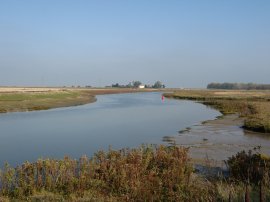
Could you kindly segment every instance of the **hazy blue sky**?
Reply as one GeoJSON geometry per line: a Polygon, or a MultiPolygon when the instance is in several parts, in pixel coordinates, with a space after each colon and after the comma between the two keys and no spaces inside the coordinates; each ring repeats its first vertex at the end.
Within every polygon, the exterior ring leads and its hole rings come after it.
{"type": "Polygon", "coordinates": [[[83,0],[0,0],[0,85],[36,85],[41,86],[84,85],[103,86],[118,82],[125,84],[133,80],[139,80],[145,83],[152,83],[157,80],[163,81],[169,87],[204,87],[210,82],[245,82],[270,83],[270,0],[199,0],[195,1],[167,0],[83,0]]]}

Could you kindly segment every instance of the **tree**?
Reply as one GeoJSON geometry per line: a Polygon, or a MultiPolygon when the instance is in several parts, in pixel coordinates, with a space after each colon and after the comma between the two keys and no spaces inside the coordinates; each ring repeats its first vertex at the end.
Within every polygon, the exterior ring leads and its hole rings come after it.
{"type": "Polygon", "coordinates": [[[112,84],[112,87],[119,87],[119,84],[117,82],[116,84],[112,84]]]}
{"type": "Polygon", "coordinates": [[[132,87],[132,83],[130,81],[126,86],[127,88],[131,88],[132,87]]]}
{"type": "Polygon", "coordinates": [[[159,81],[155,82],[155,84],[153,86],[153,88],[165,88],[165,84],[164,86],[161,81],[159,81]]]}
{"type": "Polygon", "coordinates": [[[132,84],[133,82],[133,87],[138,88],[142,83],[139,81],[133,81],[132,84]]]}
{"type": "Polygon", "coordinates": [[[242,90],[250,90],[254,89],[261,90],[265,90],[270,89],[270,84],[264,84],[246,83],[211,83],[207,85],[208,90],[209,89],[225,89],[242,90]]]}

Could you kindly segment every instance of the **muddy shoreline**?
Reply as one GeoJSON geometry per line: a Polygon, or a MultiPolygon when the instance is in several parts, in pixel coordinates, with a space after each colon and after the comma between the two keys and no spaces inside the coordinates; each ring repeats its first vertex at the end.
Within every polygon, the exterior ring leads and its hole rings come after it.
{"type": "Polygon", "coordinates": [[[233,155],[240,151],[245,150],[251,150],[257,146],[261,146],[261,152],[270,155],[270,134],[261,133],[249,131],[243,129],[244,119],[239,117],[236,113],[231,115],[224,115],[214,120],[205,121],[198,125],[196,125],[180,131],[178,135],[171,137],[166,137],[165,141],[169,142],[171,144],[175,144],[180,146],[189,147],[189,153],[191,158],[194,163],[203,164],[209,164],[209,163],[213,166],[218,166],[225,167],[224,161],[233,155]]]}
{"type": "Polygon", "coordinates": [[[264,90],[201,90],[190,90],[177,90],[172,93],[164,93],[164,96],[168,98],[187,100],[191,100],[199,102],[205,105],[218,110],[223,114],[238,114],[244,118],[244,127],[249,130],[262,133],[270,133],[270,95],[270,91],[264,90]]]}

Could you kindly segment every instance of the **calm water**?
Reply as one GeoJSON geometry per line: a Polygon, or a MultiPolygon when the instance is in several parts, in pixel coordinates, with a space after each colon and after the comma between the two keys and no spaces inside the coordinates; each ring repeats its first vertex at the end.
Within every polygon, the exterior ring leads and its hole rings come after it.
{"type": "Polygon", "coordinates": [[[214,119],[220,113],[203,105],[189,101],[167,100],[161,101],[161,93],[137,93],[133,94],[126,94],[106,95],[98,96],[98,102],[81,106],[55,109],[45,111],[25,112],[5,114],[0,114],[0,160],[1,166],[6,161],[13,165],[19,164],[27,160],[32,161],[42,158],[52,157],[55,158],[61,158],[66,155],[77,158],[85,154],[90,156],[95,152],[102,149],[108,150],[110,144],[113,149],[117,149],[125,147],[134,147],[144,143],[150,143],[157,144],[162,143],[163,136],[171,136],[176,135],[178,131],[192,125],[197,124],[204,120],[214,119]]]}

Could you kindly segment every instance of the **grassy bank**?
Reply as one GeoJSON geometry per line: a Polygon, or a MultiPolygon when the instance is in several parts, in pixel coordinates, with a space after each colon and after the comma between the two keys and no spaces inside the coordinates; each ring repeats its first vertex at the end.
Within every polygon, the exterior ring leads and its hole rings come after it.
{"type": "Polygon", "coordinates": [[[77,89],[67,88],[10,88],[0,88],[0,113],[11,112],[27,111],[40,110],[44,110],[53,108],[73,106],[89,103],[96,101],[95,95],[106,94],[118,93],[139,92],[146,92],[151,90],[125,89],[95,89],[79,88],[77,89]]]}
{"type": "Polygon", "coordinates": [[[8,112],[23,111],[44,110],[59,107],[64,107],[84,104],[95,101],[95,96],[85,91],[63,90],[58,91],[36,92],[26,92],[4,93],[0,93],[0,113],[8,112]]]}
{"type": "Polygon", "coordinates": [[[180,90],[173,93],[168,93],[164,94],[167,98],[171,98],[193,100],[198,101],[215,108],[224,114],[228,114],[237,113],[244,118],[244,127],[250,130],[260,132],[270,132],[270,91],[254,91],[218,90],[180,90]]]}
{"type": "Polygon", "coordinates": [[[195,173],[188,155],[188,149],[183,147],[147,146],[143,146],[135,149],[110,150],[107,152],[102,151],[98,152],[90,159],[84,156],[77,160],[66,157],[61,160],[48,159],[44,160],[41,159],[32,163],[26,162],[22,165],[12,168],[7,165],[0,174],[0,201],[81,201],[230,201],[243,201],[243,195],[249,196],[253,200],[261,198],[266,200],[270,200],[269,178],[270,158],[262,156],[258,153],[248,153],[242,152],[232,157],[227,161],[230,171],[230,175],[226,177],[222,177],[215,175],[203,175],[195,173]]]}

